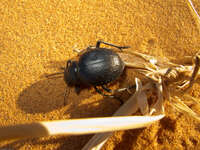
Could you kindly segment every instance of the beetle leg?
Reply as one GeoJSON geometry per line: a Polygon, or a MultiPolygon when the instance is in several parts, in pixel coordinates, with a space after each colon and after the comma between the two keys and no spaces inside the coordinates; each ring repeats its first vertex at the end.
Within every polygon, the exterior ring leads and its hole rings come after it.
{"type": "Polygon", "coordinates": [[[64,94],[64,107],[67,103],[66,102],[66,96],[67,98],[70,92],[67,88],[64,94]]]}
{"type": "Polygon", "coordinates": [[[109,95],[105,94],[100,90],[96,87],[98,86],[94,86],[95,89],[97,93],[101,94],[103,96],[117,99],[120,103],[121,104],[123,104],[123,102],[120,98],[113,95],[109,95]]]}
{"type": "Polygon", "coordinates": [[[75,90],[76,94],[80,94],[81,90],[81,87],[79,85],[75,85],[75,90]]]}
{"type": "Polygon", "coordinates": [[[108,88],[103,85],[101,86],[106,92],[113,93],[118,92],[129,91],[127,92],[131,93],[130,90],[131,89],[135,88],[135,85],[130,86],[125,88],[120,88],[114,91],[108,88]]]}
{"type": "Polygon", "coordinates": [[[46,78],[55,77],[55,76],[59,77],[61,77],[56,75],[64,74],[64,72],[56,72],[58,73],[48,74],[50,75],[45,75],[46,78]]]}
{"type": "Polygon", "coordinates": [[[108,45],[114,47],[115,47],[121,50],[124,49],[130,48],[130,46],[122,46],[124,47],[119,46],[109,43],[99,40],[98,40],[96,44],[96,48],[99,48],[101,43],[106,44],[104,45],[108,45]]]}
{"type": "Polygon", "coordinates": [[[113,93],[113,91],[112,90],[108,88],[103,85],[101,85],[102,89],[109,93],[113,93]]]}
{"type": "Polygon", "coordinates": [[[107,97],[114,98],[114,96],[113,95],[109,95],[105,94],[100,90],[96,87],[98,86],[94,86],[95,89],[97,93],[101,94],[102,95],[107,97]]]}

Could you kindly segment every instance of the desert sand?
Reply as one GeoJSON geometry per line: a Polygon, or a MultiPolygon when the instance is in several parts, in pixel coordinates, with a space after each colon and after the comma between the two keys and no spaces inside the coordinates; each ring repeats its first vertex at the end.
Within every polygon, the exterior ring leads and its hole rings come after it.
{"type": "MultiPolygon", "coordinates": [[[[60,67],[65,67],[67,60],[78,56],[73,50],[74,47],[81,49],[85,48],[89,45],[95,45],[95,42],[100,39],[118,45],[131,45],[131,50],[159,57],[175,57],[177,60],[186,55],[194,56],[200,49],[200,32],[188,7],[184,0],[153,0],[104,1],[90,0],[86,1],[76,0],[65,1],[61,0],[56,0],[52,1],[48,0],[43,1],[37,0],[27,1],[29,0],[14,1],[0,0],[0,7],[0,109],[0,125],[2,126],[41,121],[75,118],[96,117],[111,116],[120,106],[116,100],[105,98],[98,94],[92,89],[85,89],[77,96],[73,88],[67,88],[62,78],[47,79],[43,75],[58,72],[60,67]],[[70,91],[67,97],[67,105],[64,106],[64,94],[66,90],[70,91]]],[[[177,112],[170,106],[166,108],[166,117],[159,122],[145,129],[122,131],[115,133],[103,147],[104,150],[165,150],[200,149],[200,123],[189,116],[177,112]]],[[[79,150],[88,142],[92,135],[85,136],[56,136],[50,137],[29,139],[16,141],[6,141],[0,143],[0,149],[19,150],[31,149],[36,150],[56,150],[79,150]]],[[[125,86],[134,81],[131,70],[127,70],[125,74],[112,88],[116,88],[119,86],[125,86]]],[[[196,82],[190,94],[196,98],[200,98],[200,84],[196,82]]],[[[200,0],[193,0],[196,10],[200,12],[200,0]]]]}

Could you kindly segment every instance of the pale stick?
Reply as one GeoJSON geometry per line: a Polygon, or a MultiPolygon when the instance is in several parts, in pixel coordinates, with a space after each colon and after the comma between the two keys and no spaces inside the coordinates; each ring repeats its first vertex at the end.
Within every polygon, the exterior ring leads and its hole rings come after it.
{"type": "Polygon", "coordinates": [[[102,118],[80,119],[63,120],[53,121],[40,122],[28,124],[14,125],[12,126],[0,127],[0,141],[4,140],[19,139],[27,138],[48,136],[57,135],[78,135],[89,134],[107,132],[137,128],[141,128],[146,126],[147,125],[152,123],[157,120],[162,119],[163,115],[153,117],[151,116],[144,116],[146,117],[141,116],[109,117],[102,118]]]}

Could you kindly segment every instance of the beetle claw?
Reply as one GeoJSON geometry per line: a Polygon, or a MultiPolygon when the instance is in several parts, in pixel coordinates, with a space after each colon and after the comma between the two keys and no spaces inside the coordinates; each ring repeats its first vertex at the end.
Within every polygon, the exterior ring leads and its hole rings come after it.
{"type": "Polygon", "coordinates": [[[125,49],[132,48],[129,46],[126,46],[122,47],[118,47],[120,50],[125,49]]]}

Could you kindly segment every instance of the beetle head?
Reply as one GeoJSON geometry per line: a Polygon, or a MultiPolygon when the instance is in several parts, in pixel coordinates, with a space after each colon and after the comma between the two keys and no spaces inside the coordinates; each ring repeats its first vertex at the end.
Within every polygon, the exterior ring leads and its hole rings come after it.
{"type": "Polygon", "coordinates": [[[64,79],[65,83],[69,86],[73,86],[77,84],[78,84],[78,80],[79,82],[77,74],[78,70],[78,65],[76,61],[74,61],[68,60],[67,63],[64,73],[64,79]]]}

